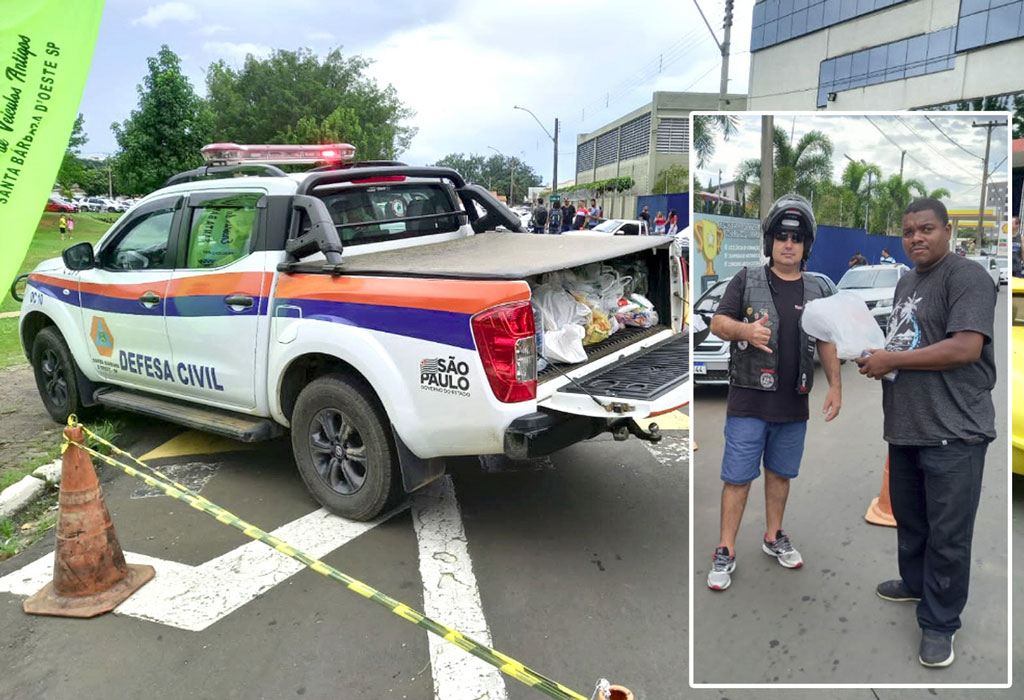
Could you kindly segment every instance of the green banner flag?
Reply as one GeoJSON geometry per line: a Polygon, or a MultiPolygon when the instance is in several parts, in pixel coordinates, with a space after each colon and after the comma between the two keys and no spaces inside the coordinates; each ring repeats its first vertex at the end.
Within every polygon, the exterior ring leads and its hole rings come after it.
{"type": "Polygon", "coordinates": [[[0,21],[0,247],[0,299],[4,296],[27,252],[65,153],[84,88],[96,41],[104,0],[4,0],[0,21]]]}

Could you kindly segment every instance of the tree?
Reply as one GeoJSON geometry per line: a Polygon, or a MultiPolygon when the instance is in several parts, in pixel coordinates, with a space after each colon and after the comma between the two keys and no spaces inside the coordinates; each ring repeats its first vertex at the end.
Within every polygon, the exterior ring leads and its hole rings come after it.
{"type": "MultiPolygon", "coordinates": [[[[827,135],[820,131],[812,130],[803,135],[794,147],[785,131],[776,125],[773,133],[774,185],[772,196],[773,201],[784,194],[796,192],[812,200],[814,191],[823,183],[830,182],[832,175],[831,157],[833,152],[833,145],[827,135]]],[[[748,159],[740,164],[734,177],[739,192],[745,192],[749,183],[757,183],[751,190],[749,201],[760,202],[760,179],[761,159],[748,159]]]]}
{"type": "Polygon", "coordinates": [[[76,118],[62,162],[54,183],[65,196],[69,195],[73,185],[79,184],[84,172],[79,156],[79,150],[88,140],[84,132],[84,115],[80,112],[76,118]]]}
{"type": "Polygon", "coordinates": [[[688,168],[684,165],[676,164],[660,171],[654,183],[652,190],[652,194],[684,193],[689,191],[689,173],[688,168]]]}
{"type": "Polygon", "coordinates": [[[841,185],[849,194],[845,196],[843,202],[845,206],[844,218],[850,227],[861,228],[865,226],[866,207],[871,202],[874,186],[882,180],[882,174],[878,165],[851,160],[847,165],[841,177],[841,185]],[[849,220],[845,215],[848,211],[849,220]]]}
{"type": "Polygon", "coordinates": [[[200,147],[210,142],[212,117],[181,71],[180,58],[164,44],[156,56],[147,59],[149,72],[138,87],[139,105],[124,122],[111,124],[120,148],[113,167],[122,191],[136,194],[147,193],[161,186],[166,179],[176,173],[201,165],[200,147]]]}
{"type": "Polygon", "coordinates": [[[736,131],[740,119],[734,115],[694,115],[693,120],[693,147],[698,159],[698,167],[703,168],[713,155],[715,150],[717,134],[721,133],[723,140],[728,140],[736,131]]]}
{"type": "Polygon", "coordinates": [[[344,57],[336,48],[322,60],[307,49],[295,51],[275,50],[265,60],[248,55],[242,69],[235,70],[223,61],[214,62],[207,71],[208,104],[215,117],[213,133],[217,141],[245,143],[305,143],[346,142],[356,147],[356,157],[362,160],[393,159],[408,148],[416,129],[401,124],[415,114],[398,99],[393,86],[382,88],[364,74],[371,61],[358,56],[344,57]]]}
{"type": "Polygon", "coordinates": [[[528,188],[539,186],[543,179],[528,165],[517,158],[495,155],[489,157],[473,154],[456,153],[447,155],[437,161],[435,166],[452,168],[461,174],[466,181],[481,185],[504,196],[510,206],[525,199],[528,188]],[[510,177],[512,178],[513,192],[509,193],[510,177]]]}
{"type": "Polygon", "coordinates": [[[898,174],[892,174],[885,181],[880,181],[872,207],[878,213],[877,220],[874,216],[870,233],[885,233],[892,236],[901,229],[902,216],[905,209],[913,199],[926,196],[935,199],[947,198],[951,196],[947,189],[941,188],[928,192],[922,182],[916,179],[904,179],[898,174]]]}

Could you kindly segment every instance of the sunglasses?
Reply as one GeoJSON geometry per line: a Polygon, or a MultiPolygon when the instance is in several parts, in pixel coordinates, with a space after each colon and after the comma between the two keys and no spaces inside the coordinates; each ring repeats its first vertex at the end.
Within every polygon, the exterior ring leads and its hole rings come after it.
{"type": "Polygon", "coordinates": [[[774,239],[777,241],[784,242],[791,239],[794,244],[800,244],[804,242],[804,235],[799,232],[794,232],[778,231],[774,233],[774,239]]]}

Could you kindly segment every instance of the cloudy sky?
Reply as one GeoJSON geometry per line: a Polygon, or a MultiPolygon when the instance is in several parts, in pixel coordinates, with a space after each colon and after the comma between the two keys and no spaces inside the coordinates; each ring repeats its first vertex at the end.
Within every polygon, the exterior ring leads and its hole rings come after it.
{"type": "MultiPolygon", "coordinates": [[[[382,85],[393,84],[400,98],[417,113],[411,123],[420,130],[402,160],[414,164],[428,163],[452,152],[494,154],[488,147],[522,158],[547,180],[551,179],[552,141],[529,115],[512,107],[527,106],[551,132],[556,116],[561,120],[559,180],[573,177],[576,134],[591,131],[650,101],[654,90],[718,92],[721,55],[691,0],[639,0],[626,4],[615,2],[525,0],[503,3],[475,0],[288,0],[148,1],[106,0],[100,33],[81,108],[89,141],[82,150],[85,155],[112,153],[118,148],[108,125],[126,118],[137,105],[137,88],[146,72],[146,61],[164,42],[182,58],[184,71],[200,94],[205,94],[205,69],[219,58],[241,67],[247,53],[264,56],[272,49],[309,48],[322,55],[334,48],[374,60],[370,74],[382,85]]],[[[733,30],[730,91],[746,92],[749,66],[748,44],[754,0],[737,0],[733,30]]],[[[721,41],[724,0],[698,0],[721,41]]]]}
{"type": "MultiPolygon", "coordinates": [[[[950,191],[952,197],[945,202],[949,208],[977,208],[980,202],[980,187],[986,143],[986,129],[971,127],[972,122],[986,122],[994,119],[991,115],[934,114],[907,113],[898,115],[843,116],[810,114],[775,116],[775,125],[784,129],[796,144],[809,130],[823,131],[833,142],[833,179],[837,182],[848,162],[846,156],[878,165],[884,176],[899,172],[902,151],[906,151],[903,177],[919,179],[929,191],[942,187],[950,191]]],[[[739,133],[726,142],[718,139],[716,150],[707,167],[695,172],[705,186],[710,182],[727,182],[733,179],[741,162],[760,157],[760,116],[740,113],[739,133]]],[[[1007,182],[1007,128],[996,128],[993,132],[989,161],[990,181],[1007,182]]]]}

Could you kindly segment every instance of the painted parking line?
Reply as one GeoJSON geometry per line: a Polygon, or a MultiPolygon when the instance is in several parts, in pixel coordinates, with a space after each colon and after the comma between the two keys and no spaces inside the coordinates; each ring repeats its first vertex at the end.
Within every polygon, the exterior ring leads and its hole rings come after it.
{"type": "Polygon", "coordinates": [[[178,457],[214,454],[228,452],[245,451],[256,449],[256,443],[245,443],[209,433],[189,430],[177,435],[139,458],[143,461],[178,457]]]}
{"type": "MultiPolygon", "coordinates": [[[[124,556],[129,563],[151,564],[156,570],[157,576],[115,609],[115,613],[147,620],[190,631],[201,631],[305,568],[302,564],[257,541],[252,541],[197,567],[128,552],[124,556]]],[[[293,521],[270,533],[317,558],[321,558],[402,511],[404,507],[375,520],[363,523],[346,520],[321,509],[293,521]]],[[[52,552],[23,568],[0,579],[0,591],[25,596],[33,594],[52,579],[54,556],[52,552]]]]}
{"type": "MultiPolygon", "coordinates": [[[[447,475],[412,498],[411,510],[418,543],[420,572],[424,588],[424,613],[488,646],[492,646],[491,634],[485,618],[451,477],[447,475]]],[[[497,669],[456,646],[448,643],[434,635],[428,635],[435,698],[446,700],[506,700],[507,692],[503,676],[497,669]]]]}

